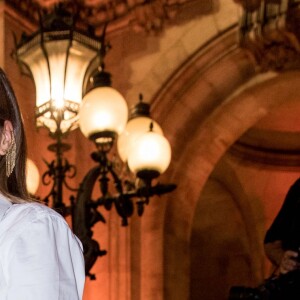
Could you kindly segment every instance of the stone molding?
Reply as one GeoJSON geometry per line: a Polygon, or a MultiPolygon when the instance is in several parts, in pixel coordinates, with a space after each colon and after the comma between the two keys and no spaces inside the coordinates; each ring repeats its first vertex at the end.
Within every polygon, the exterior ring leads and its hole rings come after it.
{"type": "MultiPolygon", "coordinates": [[[[188,3],[200,1],[201,0],[151,0],[141,1],[137,0],[105,1],[91,1],[87,0],[83,1],[77,1],[69,0],[64,2],[68,9],[74,12],[78,12],[78,20],[79,26],[84,27],[91,26],[95,28],[102,28],[106,22],[113,23],[116,28],[129,26],[138,31],[155,32],[160,31],[167,20],[174,18],[179,11],[188,3]]],[[[53,6],[62,1],[56,0],[6,0],[6,3],[14,9],[24,18],[34,24],[38,24],[39,14],[40,9],[49,12],[53,9],[53,6]]]]}

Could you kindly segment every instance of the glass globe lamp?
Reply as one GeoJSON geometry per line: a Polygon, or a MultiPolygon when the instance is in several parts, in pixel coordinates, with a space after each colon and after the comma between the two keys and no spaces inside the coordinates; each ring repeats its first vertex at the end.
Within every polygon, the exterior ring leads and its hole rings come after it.
{"type": "Polygon", "coordinates": [[[135,173],[139,178],[146,179],[151,179],[157,177],[164,172],[168,167],[170,163],[171,157],[171,149],[170,145],[168,141],[165,137],[158,133],[152,131],[148,131],[140,136],[132,145],[128,157],[128,165],[131,171],[135,173]]]}
{"type": "Polygon", "coordinates": [[[39,172],[37,167],[33,161],[31,159],[27,158],[26,165],[26,183],[27,189],[30,195],[35,195],[36,192],[38,188],[40,179],[39,172]]]}
{"type": "Polygon", "coordinates": [[[123,162],[127,162],[130,149],[132,148],[136,140],[143,134],[149,131],[149,124],[152,123],[153,127],[152,131],[157,133],[163,136],[163,132],[161,128],[157,122],[150,118],[145,116],[140,116],[142,117],[137,117],[130,120],[128,122],[126,126],[124,131],[122,133],[118,138],[117,146],[119,155],[123,162]]]}
{"type": "Polygon", "coordinates": [[[79,126],[84,136],[95,141],[96,143],[108,137],[113,137],[121,133],[125,128],[128,117],[128,110],[126,101],[121,94],[110,86],[104,86],[100,87],[97,87],[93,89],[84,96],[79,113],[79,126]]]}

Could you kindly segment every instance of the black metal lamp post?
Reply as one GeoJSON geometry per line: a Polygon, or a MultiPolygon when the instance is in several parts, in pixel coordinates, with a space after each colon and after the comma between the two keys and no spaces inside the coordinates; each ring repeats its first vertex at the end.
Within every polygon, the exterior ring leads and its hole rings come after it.
{"type": "Polygon", "coordinates": [[[93,279],[94,275],[89,273],[98,257],[106,254],[106,250],[101,250],[98,242],[93,239],[93,227],[98,221],[106,222],[98,208],[102,206],[108,210],[114,206],[124,226],[128,225],[128,218],[133,214],[135,202],[139,216],[143,215],[144,207],[152,196],[170,192],[177,187],[173,184],[153,184],[153,180],[167,169],[171,158],[171,148],[159,125],[150,118],[149,105],[140,100],[131,113],[128,122],[128,110],[126,102],[122,95],[111,87],[110,74],[104,70],[104,58],[110,46],[105,43],[105,27],[100,38],[90,33],[84,33],[75,29],[75,22],[71,14],[58,5],[52,14],[41,16],[40,29],[35,33],[22,39],[16,46],[14,55],[23,72],[32,76],[36,87],[36,127],[46,127],[49,131],[51,138],[56,141],[47,148],[55,153],[56,159],[47,164],[49,169],[42,176],[43,184],[52,184],[49,194],[44,197],[44,201],[48,202],[64,216],[71,215],[73,231],[83,243],[86,268],[86,274],[93,279]],[[79,127],[86,137],[93,141],[97,150],[91,155],[96,164],[86,175],[77,189],[69,187],[67,179],[75,176],[77,170],[64,156],[64,152],[71,147],[62,141],[70,131],[79,127]],[[120,175],[114,160],[110,159],[110,152],[117,140],[119,153],[129,176],[120,175]],[[71,206],[64,203],[64,188],[77,192],[75,196],[71,196],[71,206]],[[92,77],[90,67],[97,60],[99,67],[92,77]],[[84,83],[91,76],[91,87],[87,92],[84,83]],[[92,199],[93,189],[98,188],[99,199],[92,199]]]}

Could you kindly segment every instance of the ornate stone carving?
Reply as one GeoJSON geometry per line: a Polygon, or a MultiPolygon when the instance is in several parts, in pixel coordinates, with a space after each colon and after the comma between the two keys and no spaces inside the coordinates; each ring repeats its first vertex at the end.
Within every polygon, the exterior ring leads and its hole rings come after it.
{"type": "Polygon", "coordinates": [[[282,31],[276,31],[272,32],[254,40],[245,40],[241,45],[250,51],[255,61],[260,67],[263,72],[271,70],[280,71],[290,69],[299,68],[300,64],[300,49],[299,42],[293,33],[284,30],[282,31]]]}
{"type": "Polygon", "coordinates": [[[5,2],[16,10],[31,22],[37,24],[38,20],[38,10],[41,8],[50,12],[54,5],[63,1],[68,8],[79,12],[79,18],[78,22],[83,26],[102,27],[105,22],[118,22],[130,26],[136,30],[143,30],[149,32],[161,30],[164,23],[175,16],[182,6],[188,2],[201,1],[199,0],[80,0],[75,1],[43,0],[8,0],[5,2]]]}
{"type": "Polygon", "coordinates": [[[279,1],[266,3],[268,1],[251,1],[257,5],[260,2],[259,7],[253,10],[254,5],[250,10],[244,9],[244,13],[241,24],[240,31],[240,41],[241,47],[249,50],[256,63],[260,66],[261,71],[275,70],[276,71],[299,68],[300,64],[300,45],[299,41],[300,35],[299,31],[300,13],[300,4],[294,3],[291,5],[289,1],[283,0],[279,1]]]}

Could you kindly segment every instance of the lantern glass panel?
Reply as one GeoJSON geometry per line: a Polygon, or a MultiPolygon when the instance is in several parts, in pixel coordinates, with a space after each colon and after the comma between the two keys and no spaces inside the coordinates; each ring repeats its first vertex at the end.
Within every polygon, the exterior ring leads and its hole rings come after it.
{"type": "Polygon", "coordinates": [[[40,106],[46,102],[51,98],[50,93],[50,81],[48,68],[47,61],[42,49],[38,44],[25,52],[19,57],[21,61],[25,63],[29,67],[35,83],[36,93],[36,106],[40,106]]]}
{"type": "Polygon", "coordinates": [[[51,99],[55,108],[62,108],[64,105],[64,95],[65,75],[65,71],[67,56],[67,52],[69,41],[67,40],[62,40],[58,41],[54,41],[48,42],[45,45],[49,61],[50,74],[51,78],[51,99]]]}

